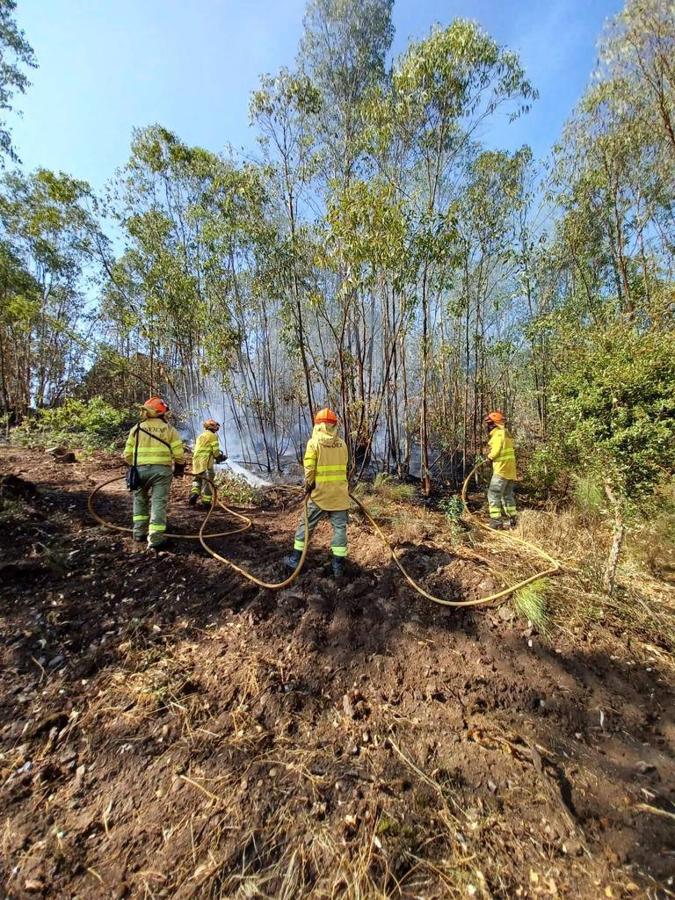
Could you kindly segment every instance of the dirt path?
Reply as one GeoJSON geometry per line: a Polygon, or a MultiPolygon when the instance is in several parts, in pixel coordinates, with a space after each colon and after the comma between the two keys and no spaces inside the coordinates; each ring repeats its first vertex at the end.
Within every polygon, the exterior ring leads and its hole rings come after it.
{"type": "MultiPolygon", "coordinates": [[[[320,533],[301,580],[283,593],[262,592],[229,573],[194,544],[176,543],[174,553],[154,560],[123,536],[97,528],[86,515],[86,498],[93,485],[114,473],[116,464],[103,459],[63,466],[36,452],[0,449],[0,475],[16,476],[2,487],[0,565],[0,877],[7,897],[426,897],[667,897],[674,890],[672,689],[665,660],[601,624],[582,633],[558,633],[548,644],[506,606],[463,612],[427,606],[401,582],[380,544],[358,520],[350,526],[350,576],[339,589],[327,575],[327,534],[320,533]]],[[[497,586],[486,565],[456,554],[449,539],[404,548],[411,570],[448,596],[477,596],[497,586]]],[[[253,530],[215,545],[239,563],[274,581],[296,525],[296,509],[256,510],[253,530]]],[[[171,512],[172,528],[193,531],[200,514],[184,505],[187,484],[178,483],[171,512]]],[[[105,496],[99,509],[122,524],[128,517],[128,496],[119,489],[105,496]]]]}

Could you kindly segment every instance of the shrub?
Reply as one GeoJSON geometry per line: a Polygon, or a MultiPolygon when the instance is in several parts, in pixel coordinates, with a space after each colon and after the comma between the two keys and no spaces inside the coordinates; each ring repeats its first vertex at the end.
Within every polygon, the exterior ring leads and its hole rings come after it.
{"type": "Polygon", "coordinates": [[[263,490],[259,487],[251,485],[243,476],[220,472],[216,474],[215,481],[218,493],[218,499],[225,504],[248,506],[258,506],[262,504],[263,498],[263,490]]]}
{"type": "Polygon", "coordinates": [[[113,451],[122,447],[129,429],[138,419],[137,410],[127,408],[116,409],[99,396],[87,401],[70,399],[58,407],[37,410],[34,415],[12,430],[11,439],[14,443],[28,447],[42,447],[54,445],[91,451],[98,449],[113,451]]]}
{"type": "Polygon", "coordinates": [[[451,524],[456,524],[461,518],[464,512],[464,505],[460,495],[454,495],[439,502],[439,507],[445,515],[448,520],[451,524]]]}

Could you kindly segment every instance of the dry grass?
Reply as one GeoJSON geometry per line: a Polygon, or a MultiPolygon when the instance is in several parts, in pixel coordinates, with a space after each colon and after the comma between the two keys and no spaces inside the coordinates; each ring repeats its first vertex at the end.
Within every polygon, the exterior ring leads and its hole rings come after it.
{"type": "MultiPolygon", "coordinates": [[[[553,513],[525,509],[520,516],[518,534],[542,547],[563,563],[563,572],[552,581],[548,599],[550,613],[556,624],[568,628],[585,628],[588,624],[611,618],[618,627],[627,629],[636,639],[663,644],[664,648],[675,648],[675,590],[660,578],[653,576],[637,548],[649,544],[648,533],[655,541],[652,526],[646,526],[634,533],[629,532],[620,562],[616,595],[610,598],[602,592],[602,580],[611,539],[610,527],[599,520],[590,521],[585,513],[570,509],[553,513]]],[[[656,541],[660,555],[672,555],[673,547],[668,538],[656,541]]]]}

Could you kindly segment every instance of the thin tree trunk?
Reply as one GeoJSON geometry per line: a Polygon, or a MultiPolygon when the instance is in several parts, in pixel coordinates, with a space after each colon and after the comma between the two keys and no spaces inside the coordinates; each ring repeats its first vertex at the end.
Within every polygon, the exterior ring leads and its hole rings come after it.
{"type": "Polygon", "coordinates": [[[603,588],[609,596],[613,596],[615,591],[616,578],[619,560],[625,534],[625,526],[623,522],[620,505],[613,492],[611,485],[609,481],[605,481],[604,489],[607,497],[614,511],[614,524],[612,541],[603,580],[603,588]]]}

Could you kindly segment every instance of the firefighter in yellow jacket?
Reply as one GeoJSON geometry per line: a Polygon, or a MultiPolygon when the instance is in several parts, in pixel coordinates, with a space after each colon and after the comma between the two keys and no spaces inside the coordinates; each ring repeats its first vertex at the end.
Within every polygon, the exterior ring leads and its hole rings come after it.
{"type": "MultiPolygon", "coordinates": [[[[221,424],[209,417],[203,424],[204,431],[199,436],[196,441],[192,461],[192,471],[194,476],[206,475],[212,483],[215,476],[214,464],[222,462],[228,458],[221,451],[217,434],[221,424]]],[[[213,500],[211,484],[202,478],[194,477],[192,482],[189,500],[189,505],[195,505],[201,496],[202,502],[207,505],[211,504],[213,500]]]]}
{"type": "Polygon", "coordinates": [[[156,550],[165,543],[167,507],[173,474],[182,478],[185,469],[183,443],[176,429],[167,423],[166,416],[170,408],[160,397],[151,397],[141,408],[141,422],[130,430],[123,454],[125,461],[131,466],[137,466],[140,485],[133,493],[133,539],[140,542],[147,541],[149,548],[156,550]]]}
{"type": "Polygon", "coordinates": [[[488,414],[485,421],[489,431],[488,450],[488,458],[493,464],[493,473],[488,489],[488,502],[491,528],[501,529],[506,522],[515,527],[517,512],[514,491],[515,482],[517,478],[515,451],[512,437],[506,428],[505,416],[499,410],[488,414]]]}
{"type": "MultiPolygon", "coordinates": [[[[348,453],[346,444],[337,434],[338,418],[332,410],[325,408],[315,415],[313,433],[306,447],[304,459],[305,489],[309,492],[308,515],[310,537],[319,521],[326,516],[330,519],[333,532],[331,545],[333,575],[338,578],[344,574],[344,563],[347,552],[347,533],[348,511],[350,504],[347,476],[348,453]]],[[[283,561],[288,569],[295,569],[299,563],[305,544],[306,537],[303,517],[296,531],[293,553],[283,561]]]]}

